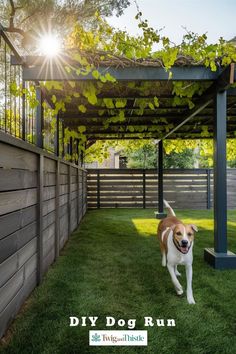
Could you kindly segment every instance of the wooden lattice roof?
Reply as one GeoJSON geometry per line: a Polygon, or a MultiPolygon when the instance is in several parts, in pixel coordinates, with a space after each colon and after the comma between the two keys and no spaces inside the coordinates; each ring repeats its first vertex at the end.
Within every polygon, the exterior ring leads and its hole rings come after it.
{"type": "MultiPolygon", "coordinates": [[[[98,63],[94,57],[93,62],[99,72],[104,74],[109,73],[116,78],[116,82],[107,82],[100,86],[91,74],[86,75],[76,74],[76,70],[67,70],[68,65],[76,69],[76,63],[63,56],[59,63],[55,61],[45,62],[45,58],[37,57],[24,57],[23,79],[40,82],[53,80],[61,82],[62,89],[58,90],[54,87],[49,90],[45,87],[43,91],[46,99],[53,106],[52,95],[56,96],[58,101],[68,96],[73,97],[65,103],[66,111],[60,113],[60,118],[66,127],[77,130],[78,126],[85,125],[88,140],[127,138],[152,138],[159,139],[168,138],[177,139],[213,138],[214,112],[214,94],[221,90],[227,90],[227,136],[234,139],[236,130],[236,89],[231,87],[235,79],[235,69],[233,64],[224,69],[220,67],[214,72],[199,63],[193,63],[190,58],[179,58],[171,71],[172,76],[162,67],[162,63],[158,60],[134,61],[126,60],[122,62],[119,57],[116,62],[109,57],[98,63]],[[182,81],[189,85],[196,82],[200,82],[203,88],[201,94],[196,95],[191,98],[193,105],[185,100],[178,100],[173,92],[174,88],[173,83],[177,81],[182,81]],[[82,93],[82,86],[86,85],[89,81],[93,81],[97,89],[97,104],[89,105],[82,93]],[[127,99],[126,107],[105,107],[103,98],[118,99],[127,99]],[[143,109],[144,114],[140,115],[138,100],[147,99],[152,100],[155,96],[158,100],[159,106],[148,106],[143,109]],[[119,114],[122,109],[124,117],[116,122],[109,122],[109,119],[119,114]],[[86,112],[81,113],[77,108],[81,105],[86,105],[86,112]]],[[[13,64],[19,64],[19,60],[13,59],[13,64]]]]}

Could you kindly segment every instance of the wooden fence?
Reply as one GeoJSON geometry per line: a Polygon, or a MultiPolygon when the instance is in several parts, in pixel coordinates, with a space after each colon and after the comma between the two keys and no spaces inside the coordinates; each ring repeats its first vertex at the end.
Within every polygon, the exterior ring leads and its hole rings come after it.
{"type": "MultiPolygon", "coordinates": [[[[88,208],[157,208],[158,204],[157,195],[158,197],[158,176],[156,170],[152,169],[148,170],[136,169],[89,169],[87,178],[88,188],[88,208]]],[[[164,180],[164,198],[169,201],[174,208],[203,209],[210,209],[213,204],[213,171],[210,169],[175,169],[171,170],[164,170],[163,176],[164,180]]],[[[228,169],[227,173],[228,193],[228,208],[236,208],[236,169],[228,169]]]]}
{"type": "Polygon", "coordinates": [[[40,281],[48,268],[57,257],[61,248],[63,247],[71,232],[77,227],[86,211],[87,207],[86,198],[86,171],[74,165],[61,161],[57,158],[46,153],[43,150],[0,132],[0,337],[1,337],[25,300],[40,281]]]}

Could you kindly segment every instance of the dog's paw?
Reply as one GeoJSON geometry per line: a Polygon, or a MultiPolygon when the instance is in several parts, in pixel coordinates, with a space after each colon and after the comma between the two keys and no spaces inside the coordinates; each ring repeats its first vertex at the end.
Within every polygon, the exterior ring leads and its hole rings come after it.
{"type": "Polygon", "coordinates": [[[181,273],[177,270],[175,273],[176,276],[181,276],[181,273]]]}
{"type": "Polygon", "coordinates": [[[183,289],[181,288],[177,289],[176,290],[177,295],[181,296],[183,293],[183,289]]]}
{"type": "Polygon", "coordinates": [[[195,304],[195,301],[193,297],[188,297],[190,298],[187,298],[188,303],[191,304],[195,304]]]}

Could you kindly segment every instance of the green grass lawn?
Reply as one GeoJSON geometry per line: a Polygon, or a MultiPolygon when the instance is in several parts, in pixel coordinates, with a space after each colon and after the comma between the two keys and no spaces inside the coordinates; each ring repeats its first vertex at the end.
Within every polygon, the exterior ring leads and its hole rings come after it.
{"type": "MultiPolygon", "coordinates": [[[[112,210],[88,211],[78,231],[74,232],[57,262],[51,268],[45,277],[42,285],[35,290],[21,313],[12,326],[9,343],[1,347],[0,353],[40,354],[101,353],[144,353],[191,354],[236,353],[236,285],[236,270],[228,271],[215,271],[203,261],[203,248],[213,246],[213,230],[212,211],[177,211],[177,216],[186,222],[195,223],[199,228],[194,247],[193,288],[196,305],[189,305],[185,297],[176,297],[167,269],[161,267],[161,258],[156,235],[157,221],[152,210],[112,210]],[[136,318],[136,329],[147,329],[143,327],[143,316],[150,316],[154,318],[175,319],[177,327],[148,327],[149,347],[88,347],[88,335],[89,327],[69,327],[69,318],[73,316],[99,316],[96,329],[105,329],[105,316],[125,319],[136,318]]],[[[230,250],[236,253],[236,212],[230,211],[228,217],[228,237],[230,250]]],[[[181,285],[186,285],[184,269],[180,265],[179,269],[182,273],[181,285]]],[[[123,329],[116,326],[108,329],[123,329]]]]}

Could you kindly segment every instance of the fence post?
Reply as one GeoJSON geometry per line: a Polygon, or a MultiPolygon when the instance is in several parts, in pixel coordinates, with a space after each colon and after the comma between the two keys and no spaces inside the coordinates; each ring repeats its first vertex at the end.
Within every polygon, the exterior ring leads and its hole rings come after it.
{"type": "Polygon", "coordinates": [[[44,177],[44,157],[41,153],[39,156],[38,169],[38,211],[37,228],[38,232],[37,247],[37,282],[38,286],[41,283],[43,274],[43,199],[44,177]]]}
{"type": "Polygon", "coordinates": [[[211,184],[210,177],[211,171],[209,168],[206,170],[207,174],[207,209],[210,209],[211,207],[211,184]]]}
{"type": "Polygon", "coordinates": [[[143,209],[147,208],[146,207],[146,172],[144,168],[143,170],[143,209]]]}
{"type": "Polygon", "coordinates": [[[60,247],[60,225],[59,221],[60,217],[60,162],[58,159],[56,162],[56,195],[55,202],[56,206],[55,215],[55,259],[57,259],[59,255],[60,247]]]}
{"type": "Polygon", "coordinates": [[[68,237],[70,236],[71,230],[71,165],[69,165],[68,168],[69,168],[68,175],[68,237]]]}
{"type": "Polygon", "coordinates": [[[101,171],[97,170],[97,207],[99,210],[100,206],[100,172],[101,171]]]}

